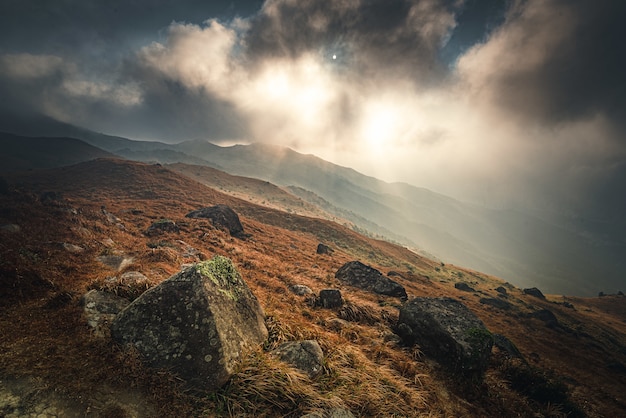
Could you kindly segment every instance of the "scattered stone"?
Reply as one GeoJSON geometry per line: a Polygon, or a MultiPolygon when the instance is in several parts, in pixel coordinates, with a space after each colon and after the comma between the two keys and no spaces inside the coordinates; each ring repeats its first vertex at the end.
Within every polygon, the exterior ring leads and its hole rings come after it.
{"type": "Polygon", "coordinates": [[[554,313],[547,309],[543,309],[530,313],[529,317],[538,319],[544,322],[547,326],[552,328],[558,326],[559,324],[558,320],[554,313]]]}
{"type": "Polygon", "coordinates": [[[482,298],[478,301],[482,304],[488,305],[503,310],[507,310],[511,309],[512,305],[508,302],[504,300],[496,298],[482,298]]]}
{"type": "Polygon", "coordinates": [[[0,230],[11,233],[17,233],[21,231],[21,227],[19,225],[15,224],[5,224],[1,226],[0,225],[0,230]]]}
{"type": "Polygon", "coordinates": [[[502,286],[500,286],[495,289],[496,291],[497,292],[502,295],[506,295],[508,294],[506,288],[502,286]]]}
{"type": "Polygon", "coordinates": [[[168,219],[162,219],[151,224],[151,226],[143,233],[147,236],[153,236],[160,235],[164,233],[178,233],[180,230],[179,226],[173,221],[168,219]]]}
{"type": "Polygon", "coordinates": [[[210,219],[215,227],[219,228],[223,228],[229,231],[230,235],[239,238],[244,238],[245,236],[243,227],[238,216],[229,206],[223,205],[215,205],[217,206],[207,207],[188,213],[185,217],[192,218],[205,218],[210,219]]]}
{"type": "Polygon", "coordinates": [[[299,296],[303,296],[308,295],[313,293],[313,292],[309,287],[304,285],[297,284],[295,285],[290,285],[288,289],[293,293],[299,296]]]}
{"type": "Polygon", "coordinates": [[[103,239],[101,242],[104,246],[109,248],[115,246],[115,242],[110,238],[106,237],[108,238],[103,239]]]}
{"type": "Polygon", "coordinates": [[[495,334],[494,332],[493,337],[494,341],[494,345],[509,358],[517,358],[525,361],[524,357],[519,350],[512,341],[510,341],[507,337],[500,334],[495,334]]]}
{"type": "Polygon", "coordinates": [[[385,276],[379,271],[358,261],[353,261],[345,264],[336,272],[335,277],[351,285],[380,294],[407,299],[407,294],[403,286],[385,276]]]}
{"type": "Polygon", "coordinates": [[[95,290],[91,290],[81,297],[81,302],[88,325],[93,329],[95,335],[99,337],[103,337],[107,335],[109,326],[119,312],[129,305],[130,301],[126,299],[109,292],[95,290]]]}
{"type": "Polygon", "coordinates": [[[572,303],[565,301],[563,303],[562,301],[562,306],[563,306],[570,309],[575,309],[574,305],[572,303]]]}
{"type": "Polygon", "coordinates": [[[68,243],[62,243],[62,248],[71,253],[75,254],[79,254],[84,252],[86,250],[82,247],[74,244],[68,243]]]}
{"type": "Polygon", "coordinates": [[[317,247],[316,252],[318,254],[331,254],[335,251],[332,248],[322,243],[319,243],[317,247]]]}
{"type": "Polygon", "coordinates": [[[122,270],[134,262],[134,257],[127,257],[123,255],[105,255],[103,256],[98,256],[97,259],[98,261],[115,270],[120,271],[122,270]]]}
{"type": "Polygon", "coordinates": [[[481,376],[487,368],[493,342],[493,337],[481,320],[459,301],[449,298],[434,298],[418,297],[406,303],[401,306],[396,331],[407,345],[419,345],[422,351],[435,359],[441,364],[462,375],[469,376],[481,376]]]}
{"type": "Polygon", "coordinates": [[[469,285],[468,283],[464,282],[457,282],[459,283],[455,283],[454,287],[459,290],[469,292],[475,292],[475,289],[470,286],[469,285]]]}
{"type": "Polygon", "coordinates": [[[342,307],[343,303],[343,299],[340,290],[334,289],[324,289],[320,291],[318,303],[321,307],[330,309],[342,307]]]}
{"type": "Polygon", "coordinates": [[[534,287],[533,288],[529,288],[523,289],[523,293],[526,294],[545,300],[545,296],[543,294],[538,288],[534,287]]]}
{"type": "Polygon", "coordinates": [[[323,352],[317,341],[313,340],[304,340],[306,341],[287,342],[280,345],[273,353],[279,357],[283,361],[304,372],[312,378],[318,376],[322,371],[323,361],[324,357],[323,352]]]}
{"type": "Polygon", "coordinates": [[[235,366],[244,348],[259,345],[267,339],[268,333],[264,323],[264,313],[259,303],[229,259],[221,256],[217,256],[210,260],[194,264],[147,291],[118,314],[111,326],[112,337],[119,343],[132,343],[139,351],[149,366],[171,370],[187,382],[188,386],[200,390],[210,391],[221,387],[235,371],[235,366]]]}

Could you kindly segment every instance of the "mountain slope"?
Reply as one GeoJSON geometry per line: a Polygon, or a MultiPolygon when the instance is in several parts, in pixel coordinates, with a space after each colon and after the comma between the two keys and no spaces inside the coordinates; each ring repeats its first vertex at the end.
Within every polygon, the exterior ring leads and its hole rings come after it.
{"type": "Polygon", "coordinates": [[[59,416],[103,417],[108,416],[299,416],[342,401],[357,417],[446,417],[556,416],[569,410],[592,417],[625,415],[626,314],[623,295],[594,298],[532,297],[492,276],[430,260],[389,242],[370,239],[330,221],[287,213],[229,196],[164,167],[114,159],[99,159],[68,167],[6,175],[9,188],[0,194],[0,362],[0,399],[10,399],[0,412],[10,414],[18,404],[25,415],[45,404],[59,416]],[[267,313],[272,337],[268,349],[248,353],[226,388],[207,396],[186,392],[170,371],[144,369],[137,353],[96,336],[88,329],[79,298],[89,289],[107,289],[124,294],[144,292],[146,287],[129,288],[111,284],[125,272],[142,272],[152,287],[180,269],[181,265],[217,254],[231,258],[267,313]],[[356,258],[390,275],[407,289],[408,296],[451,297],[462,301],[495,333],[507,336],[530,362],[528,369],[495,349],[484,381],[466,386],[417,350],[402,346],[393,332],[399,301],[346,285],[333,277],[339,266],[356,258]],[[317,339],[325,352],[325,366],[320,378],[310,379],[278,363],[269,350],[285,340],[317,339]],[[214,204],[229,204],[240,216],[248,239],[236,239],[205,221],[186,218],[188,211],[214,204]],[[345,311],[317,308],[287,289],[293,284],[305,284],[316,292],[328,288],[340,289],[347,304],[345,311]],[[144,233],[151,224],[165,218],[174,221],[181,230],[152,237],[144,233]],[[120,256],[131,260],[118,271],[97,260],[102,256],[120,256]],[[526,380],[542,390],[547,399],[516,387],[526,380]],[[317,255],[314,248],[321,240],[336,250],[332,255],[317,255]],[[509,309],[499,309],[480,301],[486,297],[509,302],[509,309]],[[547,309],[558,321],[551,326],[535,316],[547,309]],[[470,283],[476,292],[465,292],[453,286],[460,282],[470,283]],[[557,394],[562,405],[551,402],[557,394]]]}

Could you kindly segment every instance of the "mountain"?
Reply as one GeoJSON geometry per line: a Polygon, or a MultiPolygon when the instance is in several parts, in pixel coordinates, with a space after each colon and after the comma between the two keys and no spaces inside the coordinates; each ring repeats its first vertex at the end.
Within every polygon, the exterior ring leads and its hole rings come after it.
{"type": "MultiPolygon", "coordinates": [[[[304,155],[287,148],[263,144],[239,145],[223,147],[199,140],[166,146],[200,159],[231,174],[262,179],[282,186],[299,188],[314,194],[301,193],[300,197],[314,204],[319,203],[315,195],[338,209],[353,214],[365,222],[349,217],[357,226],[375,233],[390,231],[390,238],[428,254],[433,254],[443,261],[466,266],[502,277],[521,286],[538,286],[552,293],[592,295],[604,290],[615,291],[624,286],[622,272],[626,266],[626,260],[620,255],[626,253],[626,242],[619,235],[609,239],[597,240],[600,233],[597,229],[579,227],[556,213],[543,216],[512,210],[495,210],[467,203],[424,189],[401,183],[387,183],[359,173],[354,170],[329,163],[311,155],[304,155]]],[[[143,159],[148,160],[155,155],[153,151],[143,159]]]]}
{"type": "Polygon", "coordinates": [[[43,168],[50,168],[73,164],[98,158],[115,157],[114,155],[77,139],[64,137],[24,137],[0,132],[0,171],[21,170],[43,168]]]}
{"type": "Polygon", "coordinates": [[[367,237],[330,220],[290,213],[221,192],[179,172],[194,170],[199,179],[213,174],[215,182],[229,182],[244,198],[246,187],[262,188],[269,197],[297,202],[276,187],[257,180],[236,178],[202,167],[169,167],[117,159],[98,159],[59,168],[2,174],[7,186],[0,194],[0,415],[17,416],[39,415],[105,417],[204,416],[300,416],[344,404],[355,416],[466,417],[537,416],[604,417],[625,416],[624,385],[626,381],[626,300],[622,294],[590,298],[554,296],[536,297],[493,276],[429,259],[398,245],[367,237]],[[179,271],[185,265],[216,256],[230,257],[265,311],[269,337],[265,347],[245,352],[228,384],[215,392],[199,393],[186,390],[174,370],[148,369],[135,349],[117,344],[106,333],[98,334],[89,327],[81,297],[89,290],[104,291],[133,299],[179,271]],[[394,331],[402,301],[348,285],[334,277],[339,267],[355,259],[372,266],[404,287],[409,297],[450,297],[462,302],[481,319],[498,340],[512,343],[495,347],[484,379],[465,382],[415,347],[404,346],[394,331]],[[278,361],[272,350],[285,341],[316,340],[324,351],[324,368],[314,379],[278,361]],[[246,238],[236,238],[207,221],[187,218],[189,211],[217,204],[228,205],[240,216],[246,238]],[[340,289],[345,304],[342,308],[329,309],[314,305],[314,297],[298,296],[289,289],[293,284],[307,285],[316,295],[325,289],[340,289]],[[146,232],[165,219],[178,227],[153,235],[146,232]],[[335,250],[331,255],[316,254],[316,245],[321,242],[335,250]],[[124,260],[113,268],[102,260],[124,260]]]}
{"type": "Polygon", "coordinates": [[[624,287],[622,271],[626,268],[626,239],[626,226],[623,221],[575,218],[563,214],[491,209],[459,201],[423,188],[401,183],[387,183],[309,155],[304,155],[287,148],[264,144],[239,145],[222,147],[203,140],[188,141],[177,144],[136,141],[94,133],[57,122],[52,131],[73,133],[84,141],[119,156],[144,162],[176,163],[209,166],[234,175],[260,179],[277,185],[313,205],[323,206],[322,211],[353,224],[355,229],[398,242],[422,254],[432,255],[444,262],[462,265],[502,277],[522,287],[538,286],[550,293],[594,295],[601,291],[614,292],[624,287]]]}

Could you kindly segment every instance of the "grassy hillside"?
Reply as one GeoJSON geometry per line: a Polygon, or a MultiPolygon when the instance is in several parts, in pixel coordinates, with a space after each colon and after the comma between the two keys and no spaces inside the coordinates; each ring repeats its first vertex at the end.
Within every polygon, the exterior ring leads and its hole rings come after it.
{"type": "MultiPolygon", "coordinates": [[[[588,299],[553,296],[540,300],[492,276],[425,258],[401,246],[368,238],[332,221],[280,211],[215,190],[162,166],[103,159],[68,167],[5,176],[7,186],[0,193],[0,416],[18,405],[30,412],[47,406],[67,416],[111,417],[196,416],[298,416],[343,402],[357,416],[455,417],[550,416],[622,416],[626,414],[626,297],[615,295],[588,299]],[[229,384],[215,394],[189,393],[171,371],[145,369],[135,352],[92,334],[85,321],[78,299],[90,288],[107,288],[110,277],[137,270],[154,286],[179,270],[182,264],[208,258],[218,253],[232,259],[266,311],[270,338],[266,350],[283,341],[310,338],[318,340],[326,355],[325,371],[313,380],[280,363],[264,349],[248,352],[229,384]],[[414,347],[403,347],[393,332],[399,301],[344,285],[333,276],[338,268],[350,260],[360,260],[389,274],[405,287],[409,296],[448,296],[459,299],[478,315],[492,332],[507,336],[528,360],[528,367],[495,349],[484,380],[463,383],[414,347]],[[188,211],[215,204],[227,204],[239,214],[249,239],[235,239],[209,222],[184,218],[188,211]],[[317,293],[324,288],[340,288],[349,307],[341,311],[318,308],[286,289],[293,284],[305,284],[317,293]],[[176,222],[181,230],[150,238],[143,233],[153,222],[166,218],[176,222]],[[120,255],[130,260],[119,272],[97,261],[102,255],[120,255]],[[508,310],[481,303],[486,298],[501,298],[495,288],[507,288],[508,310]],[[532,316],[545,308],[557,317],[556,325],[532,316]],[[316,255],[315,248],[320,241],[336,249],[332,255],[316,255]],[[453,287],[457,282],[468,282],[476,292],[465,292],[453,287]]],[[[134,297],[146,289],[120,286],[109,290],[134,297]]],[[[232,186],[244,198],[246,183],[232,186]]]]}

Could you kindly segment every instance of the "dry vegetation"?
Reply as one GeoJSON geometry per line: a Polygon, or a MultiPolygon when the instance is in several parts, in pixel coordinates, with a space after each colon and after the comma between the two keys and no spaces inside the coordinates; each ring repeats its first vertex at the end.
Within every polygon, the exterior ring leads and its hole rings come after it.
{"type": "Polygon", "coordinates": [[[17,224],[21,230],[0,229],[0,395],[19,394],[25,408],[46,400],[71,415],[101,417],[151,416],[296,416],[344,404],[358,417],[548,416],[574,416],[609,417],[626,415],[626,298],[617,296],[589,299],[549,296],[547,300],[536,299],[495,278],[421,257],[404,248],[367,238],[331,221],[289,214],[223,194],[160,166],[109,160],[102,160],[59,169],[8,176],[6,193],[0,195],[0,225],[17,224]],[[153,286],[178,271],[182,264],[209,258],[217,253],[231,258],[265,309],[270,337],[265,346],[247,354],[230,382],[216,394],[188,393],[173,373],[144,368],[137,353],[91,334],[78,300],[90,288],[104,288],[134,298],[147,286],[111,285],[107,278],[128,271],[141,271],[153,286]],[[343,263],[357,259],[380,269],[405,286],[409,296],[449,296],[461,299],[490,329],[511,339],[530,363],[512,359],[494,349],[493,361],[483,381],[460,382],[413,347],[403,347],[393,332],[399,301],[344,286],[333,275],[343,263]],[[285,340],[317,339],[325,352],[324,372],[313,380],[273,358],[269,351],[285,340]],[[203,220],[184,218],[189,211],[218,203],[229,205],[239,214],[249,239],[236,239],[203,220]],[[316,292],[329,287],[341,289],[347,304],[340,310],[315,308],[307,297],[293,295],[287,288],[293,284],[304,284],[316,292]],[[507,286],[510,309],[502,310],[480,303],[480,298],[497,296],[496,287],[507,286]],[[153,222],[163,219],[173,220],[181,230],[148,237],[143,233],[153,222]],[[547,308],[559,318],[557,326],[549,326],[528,314],[547,308]],[[119,272],[97,260],[102,256],[128,257],[119,272]],[[314,250],[320,241],[336,249],[332,255],[317,255],[314,250]],[[464,292],[453,287],[459,280],[469,283],[477,292],[464,292]],[[79,245],[84,251],[71,250],[62,244],[79,245]]]}

